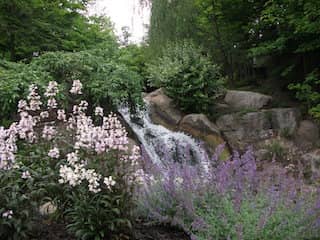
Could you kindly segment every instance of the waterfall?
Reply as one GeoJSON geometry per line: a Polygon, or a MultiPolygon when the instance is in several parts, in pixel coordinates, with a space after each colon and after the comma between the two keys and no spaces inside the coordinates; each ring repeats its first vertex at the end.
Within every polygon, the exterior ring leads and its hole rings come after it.
{"type": "Polygon", "coordinates": [[[196,140],[193,138],[182,132],[174,132],[160,125],[153,124],[149,116],[149,107],[147,105],[145,110],[139,111],[137,115],[139,121],[132,121],[128,107],[122,107],[118,109],[119,112],[137,136],[142,145],[144,146],[145,150],[153,162],[161,166],[165,166],[168,162],[172,161],[184,163],[186,162],[193,165],[199,163],[204,167],[207,166],[208,156],[206,151],[200,141],[196,140]]]}

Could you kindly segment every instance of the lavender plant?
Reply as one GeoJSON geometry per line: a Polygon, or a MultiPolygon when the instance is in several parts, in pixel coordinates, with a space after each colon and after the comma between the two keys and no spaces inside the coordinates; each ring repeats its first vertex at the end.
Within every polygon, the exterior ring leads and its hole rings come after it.
{"type": "MultiPolygon", "coordinates": [[[[258,171],[253,153],[250,149],[242,155],[236,153],[227,161],[218,161],[223,148],[220,145],[207,168],[192,166],[182,163],[169,162],[165,168],[145,167],[145,185],[137,197],[143,210],[138,213],[156,222],[174,225],[183,229],[190,234],[192,239],[312,239],[320,236],[318,225],[320,218],[319,202],[320,198],[319,191],[313,186],[306,186],[302,180],[288,175],[285,169],[272,167],[264,171],[258,171]]],[[[151,166],[147,157],[144,157],[145,166],[151,166]]]]}

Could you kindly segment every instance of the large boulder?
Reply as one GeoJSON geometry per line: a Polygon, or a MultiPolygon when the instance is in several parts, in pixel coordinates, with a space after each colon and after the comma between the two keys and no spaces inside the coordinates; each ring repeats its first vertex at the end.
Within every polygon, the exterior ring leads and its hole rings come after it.
{"type": "Polygon", "coordinates": [[[150,93],[144,97],[145,101],[149,104],[150,109],[149,110],[150,117],[153,122],[153,123],[162,125],[172,130],[177,130],[178,126],[179,123],[183,116],[183,115],[175,106],[173,100],[166,95],[165,94],[162,88],[150,93]]]}
{"type": "MultiPolygon", "coordinates": [[[[209,148],[210,152],[213,152],[218,145],[225,143],[224,139],[223,139],[217,126],[208,119],[206,115],[202,114],[189,114],[184,117],[181,121],[179,127],[180,125],[180,130],[181,130],[192,135],[192,136],[196,138],[201,139],[206,143],[209,148]]],[[[228,153],[227,148],[224,154],[228,155],[228,153]]]]}
{"type": "Polygon", "coordinates": [[[241,112],[224,115],[218,118],[216,124],[231,147],[236,150],[244,150],[249,145],[255,145],[260,142],[273,137],[277,134],[284,133],[290,135],[294,133],[298,125],[300,117],[300,112],[294,108],[275,108],[273,109],[257,111],[258,112],[241,113],[241,112]]]}
{"type": "Polygon", "coordinates": [[[224,101],[233,108],[238,109],[255,109],[257,110],[262,108],[269,104],[273,98],[270,96],[259,93],[248,91],[246,91],[228,90],[225,96],[224,101]]]}
{"type": "Polygon", "coordinates": [[[271,122],[268,118],[264,112],[251,112],[244,114],[239,113],[227,114],[222,116],[216,121],[217,125],[223,134],[230,146],[235,150],[244,150],[247,146],[255,143],[264,139],[271,137],[273,133],[272,128],[271,122]]]}

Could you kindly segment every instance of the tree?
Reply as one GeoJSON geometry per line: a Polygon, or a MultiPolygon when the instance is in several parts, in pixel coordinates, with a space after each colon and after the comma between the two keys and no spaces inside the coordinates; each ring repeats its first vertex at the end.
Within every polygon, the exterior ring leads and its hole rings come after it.
{"type": "MultiPolygon", "coordinates": [[[[3,57],[15,61],[32,57],[33,53],[38,52],[63,50],[68,51],[72,51],[85,49],[102,41],[105,36],[102,36],[101,30],[97,24],[97,19],[90,19],[82,14],[86,9],[89,0],[30,0],[26,1],[20,0],[0,0],[0,32],[2,33],[0,37],[0,51],[3,57]]],[[[107,36],[111,34],[109,23],[107,36]]]]}

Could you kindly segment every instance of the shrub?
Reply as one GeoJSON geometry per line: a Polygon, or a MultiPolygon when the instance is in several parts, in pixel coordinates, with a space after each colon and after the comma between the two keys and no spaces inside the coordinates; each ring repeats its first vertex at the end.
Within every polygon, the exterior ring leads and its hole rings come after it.
{"type": "Polygon", "coordinates": [[[37,192],[33,186],[34,180],[29,176],[30,172],[22,167],[21,168],[12,170],[8,172],[0,169],[0,197],[1,201],[0,210],[0,239],[28,239],[29,233],[35,228],[35,217],[37,213],[37,192]]]}
{"type": "Polygon", "coordinates": [[[217,161],[222,151],[221,145],[212,160],[206,168],[191,166],[187,164],[168,163],[166,167],[160,169],[154,168],[145,168],[145,182],[146,186],[137,197],[140,205],[138,213],[152,220],[177,226],[183,229],[191,235],[191,239],[275,239],[307,239],[320,236],[318,227],[320,195],[314,188],[304,185],[302,181],[288,176],[285,169],[270,168],[268,171],[258,172],[253,153],[250,149],[241,156],[235,152],[232,158],[226,161],[217,161]]]}
{"type": "Polygon", "coordinates": [[[11,118],[14,114],[17,103],[21,96],[26,96],[28,91],[28,86],[32,83],[36,83],[40,91],[44,91],[48,82],[54,80],[60,84],[60,98],[58,98],[64,106],[73,104],[72,98],[68,98],[67,91],[71,86],[73,80],[80,80],[84,86],[84,96],[89,103],[115,109],[119,103],[129,103],[133,111],[136,105],[142,103],[141,95],[143,82],[140,75],[129,67],[119,59],[118,49],[109,47],[105,49],[90,50],[72,53],[62,52],[52,52],[46,53],[35,59],[30,64],[17,63],[13,63],[2,61],[0,63],[0,119],[6,119],[11,118]]]}
{"type": "Polygon", "coordinates": [[[120,235],[129,234],[131,223],[131,211],[133,204],[132,194],[135,184],[139,148],[135,145],[132,149],[128,149],[128,140],[126,131],[115,115],[111,114],[105,116],[101,107],[95,107],[93,118],[85,113],[89,110],[88,102],[75,97],[83,92],[82,82],[75,80],[70,91],[73,95],[74,104],[72,114],[62,109],[56,99],[59,91],[58,84],[51,80],[44,94],[44,102],[41,98],[35,85],[30,86],[27,101],[23,100],[19,101],[18,110],[21,120],[11,125],[9,129],[0,128],[0,196],[4,196],[1,203],[0,212],[3,216],[0,235],[10,239],[18,239],[28,236],[31,230],[28,224],[36,217],[40,204],[49,201],[57,205],[58,214],[67,220],[69,229],[80,239],[113,239],[120,235]],[[15,173],[24,171],[25,176],[15,173]],[[30,188],[25,187],[31,180],[30,188]],[[28,175],[24,170],[28,169],[28,175]],[[10,194],[5,192],[10,190],[10,194]]]}
{"type": "Polygon", "coordinates": [[[296,91],[296,97],[301,101],[305,103],[308,109],[309,114],[313,116],[318,119],[320,119],[320,76],[319,69],[315,69],[314,71],[307,75],[307,76],[304,81],[305,82],[294,84],[290,84],[288,89],[296,91]]]}
{"type": "Polygon", "coordinates": [[[150,74],[150,81],[151,85],[164,88],[166,93],[175,100],[176,104],[184,111],[189,112],[208,112],[210,106],[214,104],[214,100],[222,94],[224,79],[221,74],[219,67],[211,62],[208,56],[204,56],[200,48],[189,42],[186,41],[181,43],[168,45],[163,54],[155,63],[149,65],[148,70],[150,74]]]}

